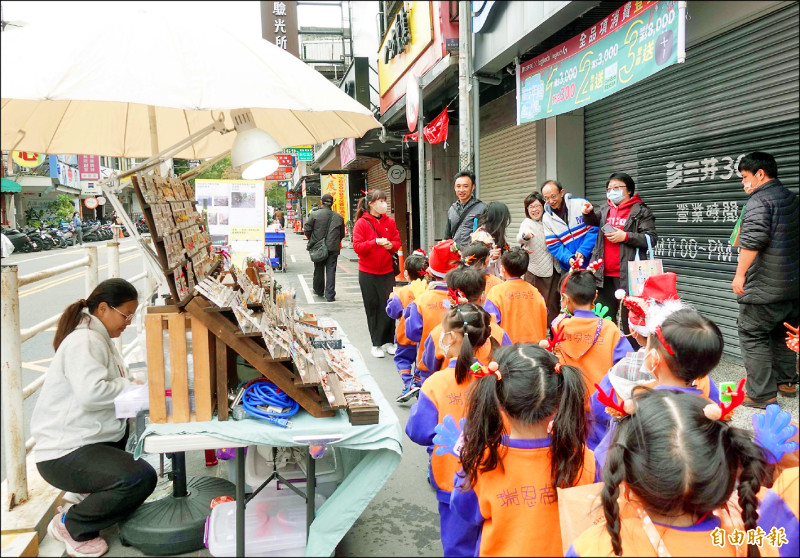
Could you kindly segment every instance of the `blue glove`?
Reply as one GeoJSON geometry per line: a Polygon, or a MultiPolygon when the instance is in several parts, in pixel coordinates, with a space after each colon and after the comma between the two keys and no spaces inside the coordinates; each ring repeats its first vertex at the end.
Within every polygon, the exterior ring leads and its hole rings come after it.
{"type": "Polygon", "coordinates": [[[780,410],[780,406],[776,404],[771,404],[766,407],[765,413],[760,413],[753,415],[752,420],[755,435],[754,440],[763,450],[768,463],[773,464],[778,463],[786,453],[790,453],[798,450],[798,444],[794,442],[787,442],[790,438],[797,434],[798,430],[796,426],[790,424],[791,416],[789,412],[780,410]]]}
{"type": "Polygon", "coordinates": [[[433,443],[437,446],[434,450],[435,454],[441,456],[449,453],[460,459],[460,453],[463,442],[463,427],[466,419],[462,418],[459,424],[456,423],[452,415],[446,415],[441,423],[436,425],[435,430],[436,434],[433,439],[433,443]]]}

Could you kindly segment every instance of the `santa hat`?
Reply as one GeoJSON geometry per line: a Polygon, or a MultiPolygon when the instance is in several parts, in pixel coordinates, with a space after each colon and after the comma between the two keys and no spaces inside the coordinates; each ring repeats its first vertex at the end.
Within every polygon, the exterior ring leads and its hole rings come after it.
{"type": "Polygon", "coordinates": [[[458,248],[452,238],[439,243],[432,248],[429,258],[429,264],[428,271],[435,276],[439,278],[444,278],[447,272],[455,268],[460,260],[460,254],[458,248]]]}
{"type": "Polygon", "coordinates": [[[427,253],[426,255],[425,251],[420,248],[415,250],[411,253],[413,254],[411,255],[420,256],[427,258],[427,253]]]}
{"type": "Polygon", "coordinates": [[[677,291],[677,276],[673,271],[649,277],[645,281],[641,295],[637,297],[626,295],[624,290],[620,289],[616,291],[615,296],[622,301],[629,310],[628,319],[630,329],[646,337],[672,313],[687,306],[679,298],[677,291]]]}

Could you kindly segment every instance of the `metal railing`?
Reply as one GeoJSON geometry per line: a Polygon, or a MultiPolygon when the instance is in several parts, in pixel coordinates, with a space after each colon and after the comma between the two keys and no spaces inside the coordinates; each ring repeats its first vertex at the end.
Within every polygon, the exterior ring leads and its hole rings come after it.
{"type": "MultiPolygon", "coordinates": [[[[6,474],[8,483],[7,500],[1,504],[9,510],[29,498],[26,469],[26,459],[35,442],[34,437],[24,440],[24,401],[41,388],[45,379],[45,373],[26,386],[22,386],[22,368],[21,345],[38,334],[57,324],[63,311],[28,328],[21,329],[20,321],[19,288],[80,268],[86,268],[85,289],[87,299],[99,282],[97,247],[87,247],[83,257],[72,262],[22,276],[18,275],[18,265],[3,265],[1,273],[2,287],[2,302],[0,327],[2,327],[2,390],[0,394],[4,412],[3,431],[2,435],[5,450],[6,474]]],[[[145,257],[143,272],[127,280],[132,283],[144,279],[146,288],[139,290],[146,295],[136,311],[137,335],[134,341],[122,348],[120,337],[114,340],[117,348],[125,358],[136,348],[143,326],[143,316],[157,285],[149,271],[145,257]]],[[[120,276],[120,255],[140,250],[138,244],[121,250],[117,241],[107,242],[108,254],[108,278],[120,276]]]]}

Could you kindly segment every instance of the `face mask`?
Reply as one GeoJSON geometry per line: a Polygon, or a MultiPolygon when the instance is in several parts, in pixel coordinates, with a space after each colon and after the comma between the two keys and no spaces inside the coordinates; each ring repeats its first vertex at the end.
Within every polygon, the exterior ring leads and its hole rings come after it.
{"type": "Polygon", "coordinates": [[[449,332],[442,331],[442,332],[438,341],[438,346],[441,351],[446,358],[451,347],[452,347],[452,343],[448,344],[445,343],[444,340],[445,337],[449,332]]]}
{"type": "Polygon", "coordinates": [[[755,191],[756,187],[752,185],[752,181],[745,183],[743,185],[744,190],[747,195],[750,195],[755,191]]]}
{"type": "Polygon", "coordinates": [[[388,207],[386,202],[384,201],[380,201],[375,203],[374,203],[372,207],[375,212],[382,215],[386,213],[388,207]]]}
{"type": "Polygon", "coordinates": [[[647,352],[640,367],[639,372],[644,375],[651,376],[655,376],[654,372],[658,365],[658,363],[651,368],[647,368],[647,359],[650,354],[653,353],[657,354],[654,349],[647,352]]]}
{"type": "Polygon", "coordinates": [[[624,196],[624,195],[621,189],[617,189],[613,190],[609,190],[607,193],[607,199],[613,203],[617,204],[621,202],[624,196]]]}

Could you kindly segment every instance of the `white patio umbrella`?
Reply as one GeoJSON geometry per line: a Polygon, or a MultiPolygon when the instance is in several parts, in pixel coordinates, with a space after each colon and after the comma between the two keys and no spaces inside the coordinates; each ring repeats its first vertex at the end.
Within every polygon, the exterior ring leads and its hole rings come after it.
{"type": "MultiPolygon", "coordinates": [[[[234,129],[230,109],[251,109],[256,127],[269,133],[281,147],[321,143],[334,138],[361,137],[366,131],[380,126],[370,111],[294,56],[262,38],[241,36],[235,31],[192,17],[190,4],[185,17],[171,18],[159,13],[158,5],[101,26],[77,16],[75,21],[33,25],[0,34],[0,108],[0,148],[58,154],[86,154],[146,158],[197,133],[222,116],[226,129],[234,129]]],[[[237,134],[211,134],[194,141],[171,156],[190,159],[212,158],[230,149],[237,134]]]]}

